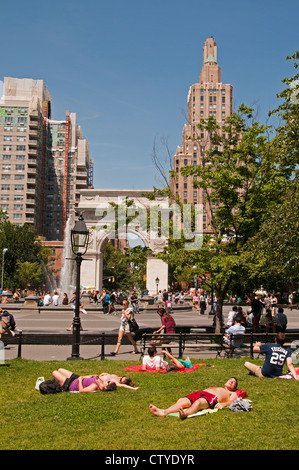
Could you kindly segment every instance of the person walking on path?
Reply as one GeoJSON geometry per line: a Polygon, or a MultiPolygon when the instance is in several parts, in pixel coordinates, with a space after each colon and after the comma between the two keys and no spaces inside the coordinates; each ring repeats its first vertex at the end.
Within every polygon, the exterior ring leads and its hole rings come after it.
{"type": "MultiPolygon", "coordinates": [[[[157,312],[160,316],[161,318],[162,326],[152,334],[158,334],[164,330],[165,335],[170,334],[174,334],[175,332],[175,326],[176,324],[174,318],[163,308],[159,308],[157,312]]],[[[162,342],[156,341],[151,342],[152,345],[156,345],[156,346],[169,343],[171,341],[168,341],[164,339],[162,342]]],[[[167,349],[170,354],[172,353],[171,348],[167,348],[167,349]]]]}
{"type": "Polygon", "coordinates": [[[126,333],[129,340],[133,346],[134,348],[133,354],[139,353],[138,352],[138,351],[136,343],[134,340],[130,331],[129,321],[134,314],[133,312],[133,308],[129,307],[129,303],[127,299],[123,301],[123,306],[121,318],[121,324],[119,330],[118,338],[116,346],[115,351],[111,353],[114,356],[118,354],[124,333],[126,333]]]}

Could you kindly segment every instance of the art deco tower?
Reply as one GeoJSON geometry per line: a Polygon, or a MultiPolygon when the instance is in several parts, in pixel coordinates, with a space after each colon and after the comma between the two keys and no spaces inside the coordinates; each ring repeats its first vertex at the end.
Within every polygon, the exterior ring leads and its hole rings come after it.
{"type": "Polygon", "coordinates": [[[204,197],[201,189],[193,187],[193,180],[196,176],[183,177],[180,172],[181,168],[191,165],[201,165],[203,157],[210,144],[207,132],[198,128],[201,121],[213,116],[221,127],[224,123],[225,119],[232,114],[233,104],[233,87],[228,84],[222,84],[221,79],[221,69],[217,61],[217,46],[213,37],[208,37],[204,43],[203,48],[203,64],[199,78],[199,82],[191,86],[189,90],[187,101],[188,110],[187,115],[187,123],[183,129],[182,142],[182,147],[178,147],[174,159],[173,169],[177,173],[177,177],[171,179],[171,188],[174,194],[179,195],[181,202],[196,204],[203,204],[204,211],[203,218],[203,231],[209,231],[210,211],[205,205],[204,197]]]}

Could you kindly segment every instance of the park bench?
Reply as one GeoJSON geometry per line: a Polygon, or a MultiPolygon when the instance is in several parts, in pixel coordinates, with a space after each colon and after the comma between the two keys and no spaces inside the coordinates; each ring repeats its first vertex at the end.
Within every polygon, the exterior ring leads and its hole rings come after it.
{"type": "MultiPolygon", "coordinates": [[[[230,335],[230,341],[234,340],[240,342],[240,345],[233,350],[230,347],[225,341],[223,333],[206,333],[201,332],[197,333],[185,333],[181,332],[181,333],[162,335],[164,334],[158,334],[154,335],[150,333],[146,333],[142,335],[141,344],[141,354],[144,355],[146,348],[153,344],[159,347],[165,348],[178,349],[178,354],[181,358],[189,349],[193,350],[197,349],[200,353],[206,350],[214,350],[216,353],[216,357],[232,357],[233,352],[242,349],[248,350],[249,355],[253,358],[253,349],[254,343],[259,341],[263,343],[270,342],[275,342],[276,333],[254,333],[252,332],[241,335],[230,335]]],[[[290,347],[293,341],[299,340],[299,329],[286,330],[287,338],[286,347],[290,347]]]]}
{"type": "MultiPolygon", "coordinates": [[[[253,333],[252,331],[244,334],[234,334],[229,335],[229,342],[235,341],[240,344],[233,349],[226,341],[223,342],[222,347],[216,357],[232,357],[233,353],[245,349],[249,350],[250,356],[253,357],[254,353],[253,351],[254,343],[258,342],[265,343],[269,342],[274,343],[275,341],[276,333],[253,333]]],[[[287,336],[287,340],[284,345],[286,347],[291,347],[294,341],[299,341],[299,329],[289,329],[284,332],[287,336]]]]}
{"type": "Polygon", "coordinates": [[[186,349],[196,349],[201,350],[206,349],[210,350],[215,348],[217,352],[222,347],[223,339],[223,334],[209,333],[204,332],[196,333],[189,333],[179,332],[181,333],[165,334],[157,334],[147,333],[143,334],[141,340],[142,348],[141,353],[144,355],[146,348],[153,344],[158,347],[176,349],[178,349],[178,356],[181,357],[186,349]]]}

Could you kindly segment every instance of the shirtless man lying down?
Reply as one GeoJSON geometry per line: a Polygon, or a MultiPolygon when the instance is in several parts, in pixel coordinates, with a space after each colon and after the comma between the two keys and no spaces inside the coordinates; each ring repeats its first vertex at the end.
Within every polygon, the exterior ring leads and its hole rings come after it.
{"type": "Polygon", "coordinates": [[[228,406],[240,396],[245,396],[247,393],[237,389],[237,378],[232,377],[225,383],[224,387],[210,387],[204,390],[195,392],[180,399],[173,405],[166,409],[161,409],[151,404],[149,407],[151,414],[162,417],[166,416],[171,413],[179,412],[181,420],[185,418],[189,415],[193,414],[201,410],[209,408],[223,408],[228,406]]]}

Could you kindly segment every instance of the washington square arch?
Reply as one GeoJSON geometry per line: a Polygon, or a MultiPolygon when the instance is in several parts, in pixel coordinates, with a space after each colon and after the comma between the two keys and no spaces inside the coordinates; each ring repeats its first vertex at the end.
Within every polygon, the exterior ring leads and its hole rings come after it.
{"type": "Polygon", "coordinates": [[[147,261],[146,282],[146,287],[150,295],[154,295],[158,290],[168,289],[168,265],[162,260],[156,257],[157,253],[162,252],[167,243],[167,238],[148,227],[147,219],[150,210],[153,214],[154,206],[159,210],[168,209],[168,198],[158,197],[153,201],[146,197],[144,193],[153,193],[153,191],[137,190],[109,190],[88,189],[80,191],[80,199],[77,209],[78,213],[82,213],[89,232],[89,244],[81,268],[81,285],[90,286],[98,290],[102,290],[104,247],[108,239],[127,238],[128,234],[136,235],[152,252],[147,261]],[[158,287],[156,281],[157,277],[159,281],[158,287]]]}

